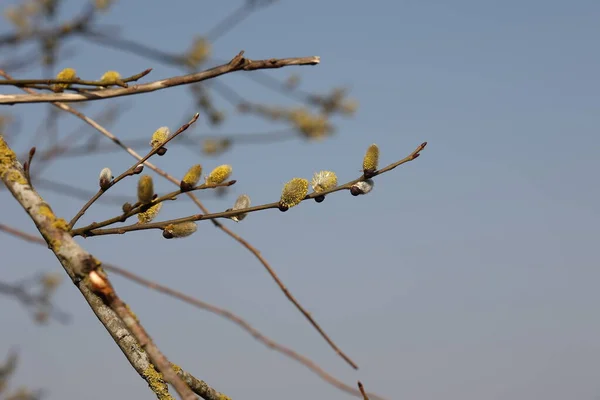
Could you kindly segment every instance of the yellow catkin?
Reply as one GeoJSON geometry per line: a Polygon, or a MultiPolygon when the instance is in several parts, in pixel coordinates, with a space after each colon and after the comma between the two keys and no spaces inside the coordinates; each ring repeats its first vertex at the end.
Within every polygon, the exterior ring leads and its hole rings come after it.
{"type": "Polygon", "coordinates": [[[211,184],[218,184],[222,183],[227,179],[228,179],[232,172],[232,168],[231,165],[220,165],[211,171],[211,172],[206,179],[206,184],[210,185],[211,184]]]}
{"type": "Polygon", "coordinates": [[[294,178],[286,183],[282,191],[280,200],[280,204],[284,206],[289,208],[293,207],[297,205],[305,198],[308,193],[309,181],[303,178],[294,178]]]}
{"type": "Polygon", "coordinates": [[[202,167],[200,164],[196,164],[191,167],[187,172],[184,177],[183,176],[182,182],[191,187],[193,187],[199,182],[202,172],[202,167]]]}
{"type": "Polygon", "coordinates": [[[167,238],[182,238],[190,236],[197,231],[197,224],[194,222],[186,222],[182,223],[176,224],[171,224],[167,226],[164,230],[163,236],[167,238]]]}
{"type": "Polygon", "coordinates": [[[367,150],[363,160],[363,170],[368,171],[372,171],[377,170],[378,166],[379,158],[379,149],[376,144],[372,144],[367,150]]]}
{"type": "Polygon", "coordinates": [[[153,134],[150,143],[153,149],[161,145],[168,137],[170,133],[170,131],[168,127],[159,127],[153,134]]]}
{"type": "MultiPolygon", "coordinates": [[[[72,68],[66,68],[62,70],[56,75],[56,80],[73,80],[77,79],[76,70],[72,68]]],[[[60,83],[62,84],[58,84],[54,85],[55,88],[61,90],[68,88],[71,85],[68,83],[60,83]]]]}
{"type": "Polygon", "coordinates": [[[326,191],[333,188],[337,186],[337,177],[335,173],[331,171],[320,171],[315,173],[312,180],[311,184],[314,191],[318,193],[321,192],[326,191]]]}
{"type": "Polygon", "coordinates": [[[109,85],[113,85],[117,83],[117,81],[121,79],[121,75],[116,71],[111,71],[113,70],[109,71],[108,71],[103,74],[100,80],[103,84],[109,85]]]}
{"type": "Polygon", "coordinates": [[[192,66],[196,66],[206,60],[210,56],[211,52],[211,46],[209,41],[204,38],[200,37],[195,37],[193,43],[189,52],[187,56],[187,62],[192,66]]]}
{"type": "Polygon", "coordinates": [[[138,182],[138,188],[137,193],[139,202],[143,204],[147,204],[151,202],[153,198],[154,194],[153,181],[151,175],[143,175],[138,182]]]}
{"type": "Polygon", "coordinates": [[[145,211],[137,214],[139,223],[144,224],[144,223],[148,223],[155,219],[159,212],[162,207],[163,202],[160,202],[150,207],[145,211]]]}

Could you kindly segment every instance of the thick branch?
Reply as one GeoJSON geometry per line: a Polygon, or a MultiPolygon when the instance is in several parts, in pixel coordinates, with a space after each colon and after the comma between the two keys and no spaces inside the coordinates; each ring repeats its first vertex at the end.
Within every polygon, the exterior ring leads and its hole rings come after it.
{"type": "Polygon", "coordinates": [[[298,58],[258,60],[254,61],[243,57],[244,52],[242,51],[228,63],[208,70],[187,75],[174,77],[145,84],[133,85],[127,88],[116,88],[84,93],[27,94],[27,95],[16,94],[0,95],[0,104],[10,105],[22,103],[73,102],[79,102],[97,100],[137,94],[151,92],[167,88],[199,82],[240,70],[248,71],[277,68],[295,65],[315,65],[320,62],[320,58],[315,56],[298,58]]]}
{"type": "MultiPolygon", "coordinates": [[[[150,349],[151,343],[146,336],[145,344],[146,352],[140,344],[140,337],[135,337],[133,332],[128,329],[117,309],[113,309],[105,302],[105,298],[97,293],[90,284],[89,276],[100,268],[100,262],[78,245],[69,233],[67,222],[63,219],[57,218],[50,207],[29,184],[22,167],[16,158],[15,154],[8,146],[0,135],[0,178],[31,218],[44,239],[71,279],[80,291],[94,312],[124,353],[132,365],[148,383],[159,398],[166,399],[171,398],[164,382],[159,391],[156,379],[163,380],[159,374],[149,374],[157,363],[152,354],[160,351],[156,348],[150,349]]],[[[191,390],[175,373],[169,364],[167,369],[160,371],[178,391],[182,398],[192,398],[187,393],[191,390]]],[[[205,397],[206,399],[216,400],[220,397],[205,397]]]]}

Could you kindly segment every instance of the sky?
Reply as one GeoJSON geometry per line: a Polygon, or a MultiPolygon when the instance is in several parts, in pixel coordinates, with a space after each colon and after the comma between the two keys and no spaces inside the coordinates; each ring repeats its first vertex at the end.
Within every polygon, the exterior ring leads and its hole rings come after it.
{"type": "MultiPolygon", "coordinates": [[[[204,195],[210,210],[226,210],[240,193],[249,193],[254,205],[278,200],[282,184],[296,176],[309,178],[320,169],[334,170],[342,183],[359,177],[363,153],[372,142],[380,145],[382,166],[401,159],[425,140],[429,144],[418,159],[376,179],[375,189],[366,196],[330,195],[324,203],[306,202],[284,214],[274,209],[249,215],[242,223],[224,222],[260,250],[295,296],[361,369],[354,371],[340,359],[287,300],[251,253],[209,223],[201,223],[194,237],[166,242],[158,232],[150,231],[80,240],[83,246],[99,258],[238,313],[264,333],[302,353],[351,386],[360,379],[368,389],[389,399],[434,400],[600,399],[599,229],[600,105],[599,2],[590,0],[454,1],[281,1],[255,14],[214,43],[214,58],[227,61],[241,50],[251,59],[320,55],[321,65],[266,71],[277,80],[300,73],[302,90],[324,93],[336,86],[347,86],[361,105],[353,118],[335,117],[336,135],[321,142],[294,140],[275,144],[240,146],[211,159],[177,145],[155,163],[178,176],[198,161],[208,169],[223,163],[231,163],[237,183],[225,199],[204,195]]],[[[131,306],[158,345],[170,359],[235,399],[351,399],[302,366],[272,351],[226,320],[111,275],[118,293],[131,306]]],[[[64,399],[147,398],[150,393],[73,286],[65,282],[56,295],[56,303],[73,317],[71,324],[36,325],[20,304],[8,297],[1,297],[0,355],[18,347],[21,363],[10,385],[44,389],[48,400],[64,399]]],[[[141,7],[139,3],[119,1],[100,21],[107,26],[121,26],[120,35],[171,52],[185,52],[193,35],[204,33],[239,4],[181,0],[141,7]]],[[[109,130],[122,139],[147,138],[160,126],[175,128],[198,111],[185,88],[173,89],[90,104],[84,110],[92,116],[108,104],[128,109],[109,130]]],[[[76,38],[66,43],[75,55],[57,63],[57,69],[75,67],[79,76],[95,79],[111,68],[128,75],[153,67],[146,81],[182,74],[180,70],[76,38]]],[[[1,234],[2,280],[12,282],[40,272],[61,271],[48,249],[1,234]]],[[[118,174],[134,162],[128,154],[116,153],[55,161],[43,177],[96,191],[98,171],[107,166],[118,174]]],[[[236,113],[224,99],[215,97],[230,118],[219,128],[210,127],[202,116],[189,135],[262,132],[283,127],[236,113]]],[[[251,101],[280,106],[298,104],[248,79],[249,71],[218,78],[251,101]]],[[[49,110],[47,105],[24,105],[0,110],[14,112],[22,122],[13,146],[23,153],[49,110]]],[[[34,226],[16,202],[2,190],[0,222],[34,233],[34,226]]],[[[56,213],[70,219],[84,202],[39,188],[56,213]]],[[[84,223],[114,216],[119,206],[96,204],[83,219],[84,223]]],[[[184,200],[164,208],[164,219],[197,213],[190,201],[184,200]]],[[[59,121],[59,131],[65,135],[82,126],[78,120],[67,115],[59,121]]],[[[66,19],[78,13],[80,2],[66,1],[59,14],[66,19]]],[[[130,178],[113,192],[134,196],[136,181],[130,178]]],[[[40,67],[14,73],[19,78],[42,77],[40,67]]],[[[155,180],[157,192],[173,190],[169,183],[155,180]]],[[[0,60],[16,53],[2,48],[0,60]]],[[[1,87],[0,93],[15,93],[16,89],[1,87]]],[[[10,28],[3,20],[0,31],[10,28]]]]}

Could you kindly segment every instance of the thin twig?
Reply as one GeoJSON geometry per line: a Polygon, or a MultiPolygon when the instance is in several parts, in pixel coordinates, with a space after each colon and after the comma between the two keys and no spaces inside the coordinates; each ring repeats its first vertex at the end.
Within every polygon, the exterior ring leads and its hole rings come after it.
{"type": "Polygon", "coordinates": [[[236,71],[250,71],[262,69],[270,69],[296,65],[314,65],[319,64],[320,58],[316,56],[280,59],[252,60],[243,57],[244,51],[242,51],[228,63],[201,72],[169,78],[144,84],[134,85],[127,88],[116,88],[84,93],[70,93],[34,94],[22,95],[16,94],[0,95],[0,104],[10,105],[23,103],[72,102],[90,101],[151,92],[167,88],[199,82],[210,79],[236,71]]]}
{"type": "MultiPolygon", "coordinates": [[[[213,224],[222,230],[249,250],[261,263],[272,277],[278,284],[280,288],[286,296],[301,312],[305,317],[317,330],[336,352],[342,355],[343,360],[351,360],[335,344],[324,332],[320,326],[304,308],[293,297],[285,285],[283,285],[274,270],[266,260],[255,247],[228,228],[217,221],[213,219],[213,224]]],[[[66,104],[58,102],[52,102],[53,105],[76,116],[92,126],[136,159],[141,160],[142,156],[129,147],[125,145],[115,136],[95,121],[66,104]]],[[[166,172],[147,161],[143,165],[148,167],[161,176],[180,187],[180,181],[166,172]]],[[[186,193],[205,215],[209,212],[202,202],[192,193],[186,193]]],[[[0,74],[6,78],[11,79],[10,75],[0,69],[0,74]]],[[[29,93],[34,91],[26,88],[21,89],[29,93]]],[[[356,369],[356,364],[350,361],[349,364],[356,369]]]]}
{"type": "Polygon", "coordinates": [[[86,226],[71,231],[72,236],[87,236],[86,233],[94,229],[96,229],[111,225],[120,222],[124,222],[129,218],[144,211],[156,204],[171,200],[176,200],[180,194],[200,190],[227,187],[234,185],[237,181],[235,179],[218,184],[202,184],[189,189],[184,192],[177,190],[162,196],[158,197],[147,204],[142,204],[138,202],[132,205],[130,210],[118,216],[99,222],[95,222],[86,226]]]}
{"type": "Polygon", "coordinates": [[[359,380],[358,383],[358,387],[363,397],[363,400],[369,400],[369,398],[364,388],[362,383],[359,380]]]}
{"type": "MultiPolygon", "coordinates": [[[[13,79],[0,81],[0,85],[7,85],[19,87],[28,87],[34,85],[48,85],[67,83],[88,86],[96,86],[101,87],[110,86],[106,82],[90,80],[85,80],[78,78],[70,80],[62,79],[13,79]]],[[[118,79],[119,85],[124,88],[130,87],[126,83],[136,81],[149,74],[153,70],[149,68],[137,74],[124,78],[118,79]]],[[[51,89],[48,87],[41,87],[45,89],[51,89]]]]}
{"type": "Polygon", "coordinates": [[[124,178],[135,174],[136,168],[158,152],[165,145],[190,127],[199,118],[199,114],[196,113],[191,120],[182,126],[175,132],[164,140],[160,145],[153,147],[151,151],[134,164],[127,170],[110,182],[109,186],[100,189],[78,212],[69,223],[69,229],[72,229],[76,222],[83,216],[85,212],[96,200],[102,196],[102,194],[108,190],[124,178]]]}
{"type": "MultiPolygon", "coordinates": [[[[98,227],[110,225],[116,222],[120,222],[122,217],[115,217],[103,222],[90,225],[72,232],[73,236],[81,235],[86,237],[93,236],[116,234],[123,234],[128,232],[152,229],[163,229],[168,225],[194,221],[213,220],[219,218],[227,218],[239,214],[241,210],[229,210],[221,212],[205,214],[197,214],[186,217],[157,222],[141,224],[136,224],[113,228],[103,229],[97,229],[98,227]]],[[[425,142],[420,145],[410,154],[404,158],[370,174],[370,178],[380,175],[393,169],[405,163],[416,159],[425,147],[428,142],[425,142]]],[[[311,193],[306,195],[303,201],[326,195],[343,190],[348,190],[356,183],[366,180],[365,175],[346,183],[324,191],[311,193]]],[[[281,206],[279,202],[272,202],[243,209],[244,214],[271,209],[277,209],[281,206]]],[[[275,280],[287,294],[287,291],[279,279],[274,276],[275,280]]],[[[170,199],[168,197],[163,200],[170,199]]]]}

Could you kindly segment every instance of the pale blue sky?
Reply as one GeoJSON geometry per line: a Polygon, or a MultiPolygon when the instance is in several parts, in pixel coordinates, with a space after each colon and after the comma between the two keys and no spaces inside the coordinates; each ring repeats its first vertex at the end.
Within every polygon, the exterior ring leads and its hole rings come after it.
{"type": "MultiPolygon", "coordinates": [[[[227,60],[243,49],[250,58],[321,55],[322,65],[267,72],[278,79],[300,72],[303,90],[325,91],[337,85],[350,85],[361,106],[353,119],[336,118],[337,135],[319,144],[293,141],[275,145],[239,147],[217,158],[198,158],[182,147],[174,147],[156,163],[179,176],[195,161],[209,168],[225,162],[234,165],[235,194],[248,193],[256,204],[277,200],[282,183],[295,176],[310,177],[315,170],[332,169],[344,181],[357,177],[365,148],[372,143],[380,144],[383,164],[400,159],[425,140],[430,144],[419,159],[377,179],[375,191],[357,199],[343,192],[319,204],[310,201],[284,214],[274,210],[251,215],[233,228],[261,250],[291,289],[331,336],[362,368],[356,373],[340,360],[283,296],[250,253],[205,222],[193,238],[166,242],[157,231],[81,241],[97,257],[237,312],[267,334],[300,351],[349,384],[361,379],[369,389],[391,399],[531,400],[597,399],[600,395],[599,239],[600,65],[600,3],[596,1],[348,1],[284,0],[252,17],[215,44],[215,57],[227,60]]],[[[236,399],[346,399],[351,397],[326,384],[302,366],[269,350],[230,323],[113,276],[118,291],[133,308],[161,348],[174,361],[236,399]]],[[[70,326],[38,327],[15,301],[2,297],[0,355],[17,345],[23,360],[13,383],[46,389],[49,400],[82,398],[93,400],[117,393],[119,398],[146,399],[150,394],[75,289],[67,283],[58,290],[57,302],[75,318],[70,326]]],[[[139,5],[121,1],[104,20],[123,27],[123,35],[175,53],[187,49],[191,35],[204,32],[236,5],[190,0],[139,5]]],[[[185,116],[196,111],[185,88],[104,102],[131,106],[111,130],[122,139],[144,137],[163,124],[175,129],[185,116]]],[[[80,76],[95,78],[110,68],[128,75],[152,66],[151,80],[181,73],[145,59],[73,39],[68,45],[83,53],[58,65],[75,67],[80,76]]],[[[59,268],[48,250],[0,235],[3,279],[12,280],[59,268]]],[[[108,165],[117,173],[134,161],[124,153],[56,162],[45,176],[95,191],[98,170],[108,165]]],[[[237,74],[221,78],[250,100],[276,105],[291,105],[290,100],[237,74]]],[[[16,203],[2,191],[0,221],[33,232],[33,226],[16,203]]],[[[276,128],[256,118],[235,116],[229,119],[218,132],[251,132],[276,128]]],[[[8,109],[25,118],[22,135],[34,133],[48,106],[26,105],[8,109]]],[[[70,218],[83,202],[40,190],[58,214],[70,218]]],[[[188,200],[165,208],[164,218],[196,212],[188,200]]],[[[97,204],[85,221],[114,215],[115,209],[97,204]]],[[[205,200],[213,211],[229,208],[234,198],[205,200]]],[[[60,121],[61,132],[70,133],[80,122],[68,116],[60,121]]],[[[114,192],[133,193],[136,181],[130,179],[114,192]]],[[[63,15],[77,13],[79,3],[67,0],[63,15]]],[[[201,119],[193,134],[214,131],[201,119]]],[[[21,77],[39,77],[40,69],[31,69],[21,77]]],[[[157,190],[171,190],[168,183],[157,181],[157,190]]],[[[91,114],[103,104],[89,105],[91,114]]]]}

